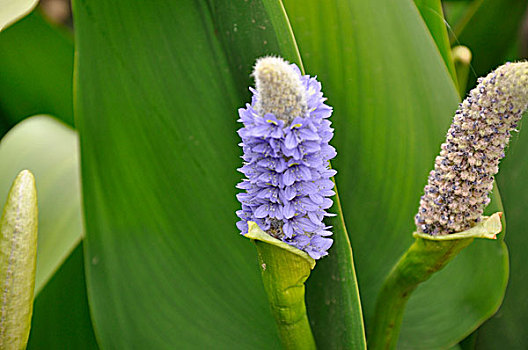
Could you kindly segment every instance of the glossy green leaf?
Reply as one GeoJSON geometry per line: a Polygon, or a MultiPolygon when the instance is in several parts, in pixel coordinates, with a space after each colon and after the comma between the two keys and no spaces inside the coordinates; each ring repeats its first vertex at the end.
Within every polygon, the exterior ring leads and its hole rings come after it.
{"type": "MultiPolygon", "coordinates": [[[[427,177],[459,100],[457,92],[433,40],[412,1],[369,0],[335,0],[322,2],[314,1],[286,0],[285,4],[307,71],[316,71],[324,86],[329,104],[334,107],[335,145],[339,154],[334,163],[348,230],[355,255],[361,296],[368,328],[373,312],[376,295],[385,277],[393,265],[412,242],[413,222],[427,177]]],[[[474,242],[442,271],[416,290],[409,303],[402,327],[399,347],[418,349],[446,348],[462,339],[496,310],[504,292],[507,269],[507,253],[502,243],[494,242],[474,242]]]]}
{"type": "Polygon", "coordinates": [[[16,21],[29,13],[37,4],[39,0],[0,0],[0,31],[16,21]]]}
{"type": "Polygon", "coordinates": [[[237,89],[240,95],[244,97],[244,101],[250,101],[250,93],[248,87],[254,82],[250,77],[254,64],[255,58],[267,55],[279,55],[292,63],[296,63],[302,70],[302,65],[297,46],[292,34],[289,24],[285,18],[284,8],[279,1],[265,1],[258,5],[253,1],[239,1],[212,1],[211,11],[215,29],[221,42],[237,89]]]}
{"type": "Polygon", "coordinates": [[[444,12],[446,20],[448,23],[448,30],[450,41],[454,44],[455,40],[453,28],[460,26],[461,29],[464,24],[462,23],[467,21],[471,18],[468,15],[468,7],[474,7],[473,14],[481,4],[483,0],[470,0],[450,1],[442,0],[442,5],[444,12]]]}
{"type": "Polygon", "coordinates": [[[35,299],[34,312],[28,345],[28,349],[81,350],[98,349],[90,319],[84,273],[83,250],[81,242],[74,250],[35,299]]]}
{"type": "MultiPolygon", "coordinates": [[[[326,221],[333,227],[333,234],[334,243],[328,256],[318,262],[316,267],[307,283],[307,305],[312,327],[317,344],[320,348],[357,349],[366,349],[366,343],[364,322],[351,246],[342,214],[338,215],[326,221]]],[[[333,207],[328,211],[334,213],[342,213],[339,196],[336,195],[333,207]]]]}
{"type": "Polygon", "coordinates": [[[77,53],[76,96],[76,115],[81,137],[83,188],[86,219],[86,258],[88,293],[96,332],[101,346],[108,348],[157,348],[273,349],[279,347],[277,334],[260,278],[254,246],[239,235],[235,226],[235,211],[239,206],[235,198],[235,185],[241,177],[235,170],[240,165],[237,130],[237,109],[247,102],[248,75],[257,56],[267,53],[293,55],[295,48],[283,49],[286,24],[278,1],[246,2],[191,0],[158,3],[122,0],[117,2],[76,0],[74,4],[77,53]],[[241,55],[243,60],[232,56],[241,55]]]}
{"type": "Polygon", "coordinates": [[[5,124],[6,128],[11,127],[24,118],[38,114],[48,114],[53,115],[67,123],[73,126],[73,94],[72,90],[73,70],[73,42],[71,36],[48,23],[42,16],[39,11],[35,10],[25,18],[6,30],[0,33],[0,116],[1,124],[5,124]]]}
{"type": "MultiPolygon", "coordinates": [[[[528,301],[526,297],[526,291],[528,287],[528,272],[526,268],[526,254],[528,250],[528,240],[526,234],[526,212],[525,207],[528,200],[528,192],[525,185],[527,177],[527,171],[528,165],[525,159],[528,146],[528,133],[524,127],[526,123],[526,118],[521,126],[521,133],[512,136],[512,141],[497,177],[504,201],[508,234],[505,238],[509,248],[511,269],[509,282],[504,301],[496,315],[479,329],[477,336],[477,349],[521,349],[528,348],[528,339],[522,335],[527,334],[525,325],[528,321],[528,301]]],[[[526,113],[523,118],[527,117],[526,113]]]]}
{"type": "Polygon", "coordinates": [[[0,198],[5,198],[11,181],[21,169],[29,169],[36,177],[39,205],[39,229],[36,280],[35,288],[37,295],[58,268],[80,242],[82,234],[81,202],[80,195],[78,148],[78,139],[76,134],[71,128],[52,118],[44,116],[36,116],[23,121],[10,131],[2,140],[0,144],[0,198]]]}
{"type": "Polygon", "coordinates": [[[443,12],[441,0],[414,0],[417,7],[432,36],[448,70],[455,84],[458,86],[455,68],[452,57],[449,39],[443,12]]]}
{"type": "Polygon", "coordinates": [[[481,0],[474,3],[468,10],[466,15],[468,19],[455,26],[454,31],[454,37],[455,43],[467,46],[471,51],[473,55],[472,66],[476,75],[472,75],[468,84],[468,88],[471,88],[477,77],[484,75],[504,62],[511,46],[515,43],[519,30],[521,26],[523,17],[528,5],[525,0],[481,0]]]}
{"type": "MultiPolygon", "coordinates": [[[[339,200],[336,196],[330,212],[339,214],[326,222],[334,228],[334,242],[331,253],[319,262],[307,283],[312,291],[307,294],[310,321],[318,346],[324,348],[361,349],[365,347],[365,341],[363,319],[354,267],[352,252],[343,219],[339,200]],[[330,281],[326,276],[333,276],[330,281]]],[[[245,101],[250,100],[247,88],[251,83],[249,77],[254,58],[266,54],[280,54],[291,62],[295,62],[302,68],[296,43],[291,38],[289,23],[284,23],[284,9],[280,2],[270,1],[263,2],[261,7],[254,2],[228,1],[216,1],[214,8],[214,17],[219,32],[226,35],[220,36],[227,54],[228,60],[238,88],[245,101]],[[275,42],[269,39],[269,33],[264,35],[264,31],[272,31],[276,36],[275,42]]],[[[318,71],[308,71],[307,74],[316,75],[318,71]]]]}
{"type": "Polygon", "coordinates": [[[37,192],[35,186],[35,178],[29,170],[22,170],[14,180],[6,201],[0,223],[0,279],[2,287],[2,292],[0,314],[0,349],[24,349],[29,336],[33,304],[37,247],[38,221],[37,192]]]}

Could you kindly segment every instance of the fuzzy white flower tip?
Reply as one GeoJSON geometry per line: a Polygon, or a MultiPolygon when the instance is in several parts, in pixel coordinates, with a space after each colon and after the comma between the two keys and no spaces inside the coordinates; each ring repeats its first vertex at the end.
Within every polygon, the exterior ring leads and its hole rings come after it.
{"type": "Polygon", "coordinates": [[[254,68],[253,75],[256,81],[256,88],[259,99],[256,110],[261,117],[268,113],[274,114],[277,118],[289,123],[296,117],[303,117],[307,111],[306,90],[302,85],[300,72],[290,63],[279,57],[273,57],[271,56],[258,59],[254,68]]]}

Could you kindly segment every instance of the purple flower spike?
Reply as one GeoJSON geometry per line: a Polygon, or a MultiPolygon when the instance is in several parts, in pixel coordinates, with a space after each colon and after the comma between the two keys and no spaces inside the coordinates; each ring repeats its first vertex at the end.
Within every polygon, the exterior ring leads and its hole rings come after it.
{"type": "Polygon", "coordinates": [[[332,243],[330,228],[323,223],[323,217],[334,215],[326,212],[333,204],[329,197],[334,196],[332,177],[337,171],[330,169],[329,160],[335,157],[336,151],[329,143],[334,134],[329,119],[333,109],[324,104],[325,99],[321,91],[321,84],[314,78],[307,75],[303,76],[297,66],[277,57],[265,57],[258,60],[253,71],[256,82],[256,90],[249,88],[253,93],[252,103],[244,108],[239,109],[240,121],[245,126],[237,132],[242,140],[244,165],[238,170],[247,177],[236,187],[246,191],[237,195],[243,209],[236,212],[240,220],[237,225],[243,235],[248,233],[248,221],[255,221],[259,227],[270,235],[309,254],[314,260],[326,255],[332,243]]]}

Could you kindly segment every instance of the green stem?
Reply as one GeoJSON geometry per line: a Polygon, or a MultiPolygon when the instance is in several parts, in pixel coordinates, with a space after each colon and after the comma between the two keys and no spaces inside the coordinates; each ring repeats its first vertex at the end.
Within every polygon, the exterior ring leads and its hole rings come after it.
{"type": "Polygon", "coordinates": [[[423,234],[415,233],[415,241],[392,269],[384,283],[378,296],[372,330],[368,340],[368,348],[374,350],[382,350],[395,349],[397,343],[406,305],[413,291],[417,288],[419,284],[429,279],[433,274],[446,266],[462,249],[466,247],[476,238],[482,238],[495,239],[497,234],[502,230],[501,219],[501,213],[496,213],[489,217],[483,217],[482,222],[467,231],[443,236],[430,236],[423,234]]]}
{"type": "Polygon", "coordinates": [[[454,65],[455,65],[456,74],[458,81],[458,90],[461,97],[463,97],[466,95],[466,91],[467,83],[469,75],[472,56],[471,51],[467,47],[459,45],[452,49],[454,65]]]}
{"type": "Polygon", "coordinates": [[[464,248],[472,242],[474,238],[445,241],[432,241],[421,238],[417,238],[416,240],[393,268],[383,286],[378,297],[375,314],[373,332],[369,340],[369,349],[395,349],[406,305],[412,293],[420,284],[430,278],[432,274],[440,270],[464,248]]]}
{"type": "Polygon", "coordinates": [[[272,312],[277,324],[280,338],[285,350],[293,349],[306,350],[316,349],[314,338],[309,323],[305,303],[305,287],[304,283],[309,276],[311,268],[309,264],[304,258],[274,245],[259,241],[255,241],[257,247],[263,282],[270,304],[272,312]]]}
{"type": "Polygon", "coordinates": [[[315,265],[315,261],[308,254],[273,237],[260,229],[256,223],[248,221],[249,229],[245,237],[250,239],[256,244],[263,283],[278,329],[280,339],[285,350],[311,350],[316,349],[315,342],[308,319],[305,301],[305,283],[315,265]]]}

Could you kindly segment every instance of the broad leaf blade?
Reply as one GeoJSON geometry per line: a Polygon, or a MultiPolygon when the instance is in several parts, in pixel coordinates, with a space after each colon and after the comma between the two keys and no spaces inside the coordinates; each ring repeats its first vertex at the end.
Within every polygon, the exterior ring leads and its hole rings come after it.
{"type": "Polygon", "coordinates": [[[515,42],[522,23],[522,19],[527,8],[527,2],[524,0],[483,0],[475,3],[476,9],[469,8],[468,13],[470,19],[466,22],[462,22],[460,27],[455,27],[455,32],[454,41],[459,44],[469,47],[473,55],[472,66],[476,75],[471,76],[467,86],[471,88],[477,77],[486,74],[493,69],[504,62],[507,57],[510,48],[515,42]]]}
{"type": "MultiPolygon", "coordinates": [[[[527,163],[525,159],[528,146],[528,137],[525,120],[521,126],[519,135],[514,135],[506,157],[501,165],[501,170],[497,177],[497,181],[500,185],[506,211],[506,219],[508,231],[505,240],[508,245],[510,253],[511,272],[504,301],[497,314],[479,329],[477,337],[478,349],[494,349],[498,348],[523,349],[528,347],[528,339],[523,336],[526,332],[525,324],[528,320],[528,301],[526,297],[526,291],[528,287],[528,273],[526,269],[526,252],[528,252],[528,240],[526,234],[526,205],[528,198],[528,192],[524,186],[527,178],[527,163]]],[[[526,113],[523,118],[527,117],[526,113]]]]}
{"type": "MultiPolygon", "coordinates": [[[[333,226],[334,242],[330,255],[318,263],[307,283],[314,290],[318,290],[318,293],[307,293],[307,300],[310,308],[309,317],[318,346],[325,348],[343,348],[360,349],[365,347],[365,340],[363,320],[351,248],[342,216],[341,208],[336,197],[334,206],[329,210],[339,216],[328,220],[328,224],[333,226]],[[325,276],[331,275],[334,277],[330,282],[325,276]]],[[[214,17],[220,33],[227,33],[221,36],[230,66],[234,74],[240,93],[244,96],[248,95],[247,86],[252,83],[249,78],[254,57],[279,53],[291,62],[297,63],[302,68],[302,63],[289,24],[284,23],[284,9],[281,3],[271,1],[263,3],[264,9],[253,2],[216,2],[214,17]],[[276,34],[276,40],[269,40],[269,33],[261,38],[255,38],[254,33],[269,31],[276,34]]],[[[308,71],[312,75],[317,75],[316,71],[308,71]]]]}
{"type": "Polygon", "coordinates": [[[288,22],[285,17],[284,9],[279,1],[267,1],[260,4],[253,1],[213,1],[212,17],[221,42],[227,58],[237,88],[241,96],[245,97],[245,101],[250,101],[250,93],[248,87],[253,84],[253,79],[250,77],[256,58],[269,55],[279,55],[290,62],[295,63],[302,69],[302,64],[294,37],[288,22]]]}
{"type": "Polygon", "coordinates": [[[344,221],[339,199],[336,195],[334,205],[329,211],[339,215],[329,220],[329,224],[333,226],[334,237],[334,243],[327,257],[318,263],[307,283],[307,296],[308,310],[312,327],[319,348],[356,349],[366,349],[365,329],[352,251],[344,221]]]}
{"type": "Polygon", "coordinates": [[[79,350],[98,349],[91,323],[85,283],[82,243],[80,243],[58,270],[35,299],[34,312],[28,345],[28,349],[44,349],[65,350],[74,349],[79,350]]]}
{"type": "Polygon", "coordinates": [[[38,114],[48,114],[53,115],[67,123],[73,126],[73,93],[72,89],[73,71],[73,42],[71,36],[48,23],[42,16],[39,11],[35,10],[25,18],[0,34],[0,114],[1,124],[11,127],[24,118],[38,114]]]}
{"type": "MultiPolygon", "coordinates": [[[[230,43],[214,24],[226,20],[211,10],[228,2],[190,1],[167,2],[162,5],[141,1],[79,1],[74,2],[78,56],[76,113],[81,135],[82,163],[87,235],[86,244],[87,282],[96,331],[103,347],[118,348],[186,348],[271,349],[279,346],[275,328],[261,283],[254,247],[237,234],[234,211],[240,206],[235,199],[234,185],[240,178],[235,169],[240,166],[236,119],[238,107],[249,101],[235,81],[244,81],[254,60],[264,50],[245,47],[245,42],[230,43]],[[236,45],[236,52],[247,50],[243,69],[234,70],[225,46],[236,45]]],[[[277,25],[275,18],[247,27],[254,41],[266,40],[273,47],[280,47],[276,34],[284,31],[259,29],[277,25]]],[[[268,7],[255,2],[255,13],[266,13],[268,7]]]]}
{"type": "MultiPolygon", "coordinates": [[[[337,179],[350,238],[354,249],[361,295],[367,324],[372,316],[376,295],[386,274],[412,241],[411,233],[415,230],[413,220],[429,172],[459,100],[454,86],[436,47],[412,1],[395,2],[386,0],[354,1],[336,0],[326,2],[287,0],[285,4],[307,70],[317,72],[325,87],[329,103],[335,110],[336,148],[340,151],[334,165],[338,171],[337,179]]],[[[411,299],[403,325],[400,346],[404,348],[443,348],[458,342],[494,311],[504,292],[505,252],[501,245],[476,242],[473,248],[479,252],[463,251],[458,259],[472,263],[453,263],[454,270],[444,270],[438,276],[439,284],[425,283],[411,299]],[[468,285],[448,285],[450,275],[459,275],[475,282],[468,285]],[[453,307],[452,301],[462,304],[467,296],[473,301],[471,310],[453,307]],[[473,266],[487,266],[486,277],[474,273],[473,266]],[[498,281],[484,293],[482,288],[490,280],[498,281]],[[423,312],[424,316],[418,322],[411,316],[416,312],[423,312]],[[421,293],[428,294],[427,303],[419,302],[421,293]],[[466,323],[457,328],[460,318],[466,323]]]]}

